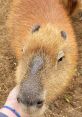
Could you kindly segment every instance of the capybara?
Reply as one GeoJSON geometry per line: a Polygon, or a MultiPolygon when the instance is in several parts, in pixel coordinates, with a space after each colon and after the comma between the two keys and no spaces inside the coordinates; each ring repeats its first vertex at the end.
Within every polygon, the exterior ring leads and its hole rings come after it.
{"type": "Polygon", "coordinates": [[[9,39],[11,50],[12,48],[12,52],[16,57],[18,63],[16,71],[16,82],[19,86],[19,93],[17,99],[20,105],[24,110],[25,113],[28,113],[30,117],[43,117],[48,116],[47,110],[49,106],[65,89],[68,85],[72,78],[74,74],[77,63],[78,54],[77,43],[76,45],[75,35],[73,29],[72,24],[70,20],[70,15],[71,15],[75,12],[79,5],[80,0],[18,0],[14,0],[11,6],[11,10],[7,21],[8,31],[9,29],[10,41],[9,39]]]}

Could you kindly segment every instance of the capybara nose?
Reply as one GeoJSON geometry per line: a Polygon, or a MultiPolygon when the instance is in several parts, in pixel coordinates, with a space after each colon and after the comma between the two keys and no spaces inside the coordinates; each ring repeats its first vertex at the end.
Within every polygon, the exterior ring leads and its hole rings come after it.
{"type": "Polygon", "coordinates": [[[19,103],[21,103],[29,107],[34,106],[38,107],[36,108],[41,108],[43,105],[44,101],[40,99],[30,99],[32,98],[23,99],[19,97],[17,97],[18,104],[19,103]]]}

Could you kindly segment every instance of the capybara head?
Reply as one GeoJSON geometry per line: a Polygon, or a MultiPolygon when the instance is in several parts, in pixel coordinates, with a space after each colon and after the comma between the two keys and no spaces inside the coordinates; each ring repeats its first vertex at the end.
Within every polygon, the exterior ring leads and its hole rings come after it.
{"type": "Polygon", "coordinates": [[[38,117],[42,115],[41,117],[43,117],[43,114],[45,110],[54,99],[63,92],[73,76],[76,67],[77,61],[77,45],[76,43],[74,34],[69,17],[68,16],[70,12],[71,15],[75,9],[77,5],[78,1],[76,0],[65,0],[41,0],[32,0],[19,0],[14,2],[14,4],[7,23],[9,27],[9,32],[11,36],[11,44],[10,44],[16,57],[17,57],[18,63],[17,69],[16,72],[16,81],[19,86],[19,91],[17,99],[18,101],[22,106],[25,111],[29,113],[31,117],[38,117]],[[69,13],[65,10],[69,8],[69,13]],[[65,8],[63,7],[62,3],[64,4],[65,8]]]}
{"type": "Polygon", "coordinates": [[[40,111],[43,112],[49,103],[53,101],[64,89],[68,84],[74,72],[76,64],[76,56],[77,52],[76,50],[76,46],[75,41],[74,43],[72,38],[70,41],[68,33],[56,28],[50,24],[47,25],[42,27],[38,26],[39,25],[33,27],[32,33],[30,33],[28,38],[28,43],[25,44],[26,46],[24,50],[23,51],[24,53],[22,59],[19,61],[16,73],[17,83],[21,84],[20,85],[20,89],[18,97],[18,102],[25,106],[27,111],[29,110],[29,113],[32,114],[34,112],[39,112],[40,115],[40,111]]]}

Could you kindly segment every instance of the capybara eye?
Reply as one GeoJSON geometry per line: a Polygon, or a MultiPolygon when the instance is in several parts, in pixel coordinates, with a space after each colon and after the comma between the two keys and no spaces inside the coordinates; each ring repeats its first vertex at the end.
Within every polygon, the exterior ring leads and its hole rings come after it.
{"type": "Polygon", "coordinates": [[[62,57],[57,61],[60,62],[62,61],[64,57],[62,57]]]}
{"type": "Polygon", "coordinates": [[[64,39],[68,38],[67,37],[67,33],[63,31],[61,31],[61,35],[63,38],[64,39]]]}
{"type": "Polygon", "coordinates": [[[38,24],[37,24],[33,26],[32,29],[32,33],[33,33],[39,30],[40,29],[40,25],[38,24]]]}
{"type": "Polygon", "coordinates": [[[63,51],[60,51],[58,55],[58,62],[61,62],[65,56],[63,51]]]}

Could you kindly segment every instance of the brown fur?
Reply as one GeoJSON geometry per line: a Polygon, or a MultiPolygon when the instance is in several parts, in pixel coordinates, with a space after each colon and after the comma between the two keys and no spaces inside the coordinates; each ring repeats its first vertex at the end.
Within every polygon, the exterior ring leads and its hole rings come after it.
{"type": "Polygon", "coordinates": [[[82,9],[82,1],[80,0],[61,0],[61,4],[62,2],[68,11],[69,16],[70,14],[73,15],[80,9],[82,9]]]}
{"type": "MultiPolygon", "coordinates": [[[[25,75],[27,71],[27,77],[31,68],[29,68],[29,64],[32,60],[32,57],[38,55],[42,56],[45,61],[45,67],[39,72],[39,76],[41,76],[41,81],[43,88],[47,93],[45,97],[46,103],[49,107],[50,102],[53,102],[54,99],[63,92],[63,91],[68,84],[72,77],[77,63],[77,45],[75,39],[74,33],[72,28],[71,23],[66,11],[60,1],[56,0],[16,0],[18,1],[14,1],[12,9],[10,13],[9,18],[7,24],[9,28],[10,37],[11,37],[10,44],[14,53],[17,58],[18,62],[18,65],[16,73],[16,80],[18,84],[21,84],[26,79],[25,75]],[[65,59],[62,63],[58,64],[57,61],[57,57],[58,53],[63,50],[65,54],[65,59]],[[32,28],[34,24],[38,24],[41,26],[39,30],[39,31],[32,33],[32,28]],[[67,34],[67,38],[65,41],[61,35],[61,31],[65,31],[67,34]]],[[[36,117],[39,117],[38,112],[37,110],[36,117]]],[[[42,113],[41,117],[45,116],[42,113]]],[[[72,7],[75,9],[76,5],[72,7]]],[[[33,117],[35,117],[34,114],[33,117]]]]}

